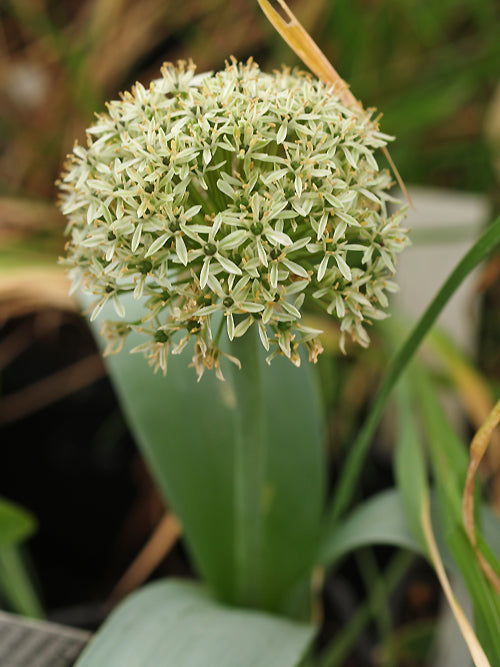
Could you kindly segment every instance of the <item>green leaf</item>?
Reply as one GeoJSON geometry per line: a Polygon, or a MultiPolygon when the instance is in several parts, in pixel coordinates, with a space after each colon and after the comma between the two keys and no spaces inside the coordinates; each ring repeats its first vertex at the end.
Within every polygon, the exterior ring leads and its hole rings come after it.
{"type": "Polygon", "coordinates": [[[482,647],[490,661],[491,665],[500,665],[500,598],[484,575],[464,530],[458,526],[447,534],[446,538],[447,544],[464,580],[473,604],[475,627],[476,633],[482,647]]]}
{"type": "Polygon", "coordinates": [[[242,370],[233,369],[232,382],[236,397],[235,426],[235,497],[237,521],[235,532],[236,545],[237,599],[239,604],[276,609],[276,601],[285,594],[300,574],[294,554],[298,550],[307,555],[302,574],[310,570],[318,540],[322,503],[323,467],[319,409],[306,362],[299,370],[283,358],[274,359],[271,368],[266,362],[255,326],[241,338],[235,340],[229,351],[242,361],[242,370]],[[313,513],[307,505],[313,501],[313,513]],[[282,586],[285,579],[289,586],[282,586]],[[295,522],[299,519],[299,531],[295,522]]]}
{"type": "Polygon", "coordinates": [[[18,505],[4,498],[0,498],[0,592],[8,607],[18,613],[28,616],[39,618],[43,616],[43,610],[22,555],[18,547],[20,543],[29,537],[35,532],[37,525],[36,521],[32,514],[18,505]]]}
{"type": "Polygon", "coordinates": [[[363,602],[350,617],[347,623],[336,633],[335,640],[325,647],[323,654],[320,656],[319,667],[340,667],[345,665],[350,653],[368,624],[381,605],[387,602],[387,598],[401,581],[412,562],[413,556],[407,552],[397,552],[392,558],[385,571],[375,580],[367,593],[369,598],[363,602]]]}
{"type": "Polygon", "coordinates": [[[398,384],[397,396],[398,420],[398,430],[395,457],[395,475],[398,487],[406,512],[412,533],[421,545],[424,553],[427,553],[426,539],[423,533],[421,517],[424,500],[429,497],[429,489],[422,443],[419,434],[418,425],[413,415],[411,397],[407,382],[398,384]]]}
{"type": "Polygon", "coordinates": [[[233,386],[238,407],[234,415],[236,420],[234,432],[235,442],[235,513],[239,518],[235,527],[235,544],[236,598],[241,605],[254,606],[262,599],[264,591],[258,589],[263,585],[263,559],[255,555],[262,554],[265,547],[263,542],[265,514],[263,507],[265,500],[266,469],[268,458],[267,445],[271,444],[266,438],[264,418],[264,401],[261,370],[259,360],[256,328],[252,327],[243,337],[235,339],[231,346],[231,351],[242,363],[242,369],[234,368],[232,374],[233,386]]]}
{"type": "Polygon", "coordinates": [[[416,385],[418,401],[421,406],[428,440],[432,466],[438,494],[439,515],[445,541],[452,556],[465,582],[473,604],[477,635],[482,646],[492,664],[500,664],[500,598],[484,574],[463,526],[461,500],[467,466],[467,457],[465,447],[450,425],[439,402],[435,389],[427,376],[422,372],[416,376],[416,385]]]}
{"type": "Polygon", "coordinates": [[[319,562],[324,565],[331,566],[350,552],[362,547],[379,544],[390,545],[407,549],[422,554],[422,548],[417,540],[413,535],[407,519],[405,509],[400,493],[393,488],[379,493],[365,501],[349,514],[330,534],[323,542],[319,557],[319,562]]]}
{"type": "Polygon", "coordinates": [[[428,332],[453,294],[467,276],[500,242],[500,218],[497,218],[485,231],[457,265],[439,291],[405,342],[390,362],[384,379],[368,417],[358,436],[350,448],[346,463],[340,477],[340,481],[327,511],[325,529],[328,533],[349,504],[355,492],[366,454],[384,411],[386,401],[402,373],[428,332]]]}
{"type": "Polygon", "coordinates": [[[172,580],[150,584],[131,596],[117,608],[96,635],[77,662],[77,667],[205,667],[293,667],[299,664],[315,634],[315,628],[259,612],[224,607],[209,596],[203,588],[195,583],[172,580]]]}
{"type": "Polygon", "coordinates": [[[27,567],[24,555],[19,547],[13,545],[9,547],[5,547],[0,550],[0,590],[1,596],[10,610],[22,615],[35,618],[43,618],[44,614],[41,602],[39,598],[31,577],[29,568],[27,567]]]}
{"type": "Polygon", "coordinates": [[[465,483],[467,467],[467,458],[466,447],[450,424],[440,404],[436,389],[423,369],[419,367],[419,372],[413,375],[413,383],[416,390],[416,395],[423,419],[428,443],[431,462],[441,510],[443,523],[442,527],[445,532],[462,523],[462,493],[465,483]]]}
{"type": "Polygon", "coordinates": [[[481,513],[481,520],[482,534],[489,547],[495,556],[497,560],[500,560],[500,518],[492,510],[487,507],[483,507],[481,513]]]}
{"type": "MultiPolygon", "coordinates": [[[[308,365],[304,364],[298,369],[283,358],[276,358],[269,367],[263,350],[254,358],[251,373],[259,373],[259,397],[252,394],[256,389],[245,380],[248,369],[243,369],[236,382],[229,369],[223,369],[227,380],[221,383],[212,372],[206,372],[199,383],[193,368],[189,367],[192,350],[186,348],[182,354],[169,359],[167,375],[154,374],[142,355],[126,352],[138,342],[131,333],[126,348],[120,355],[107,358],[108,368],[126,418],[166,500],[183,525],[185,538],[199,571],[224,602],[247,604],[273,611],[282,611],[292,587],[310,571],[316,554],[324,492],[324,457],[318,401],[308,365]],[[251,415],[247,407],[258,405],[259,414],[251,415]],[[242,562],[242,545],[246,548],[242,562]]],[[[138,319],[137,302],[124,300],[129,319],[138,319]]],[[[115,313],[105,307],[102,317],[115,318],[115,313]]]]}
{"type": "Polygon", "coordinates": [[[33,534],[36,529],[36,521],[32,515],[26,510],[14,503],[3,498],[0,498],[0,550],[4,548],[21,542],[33,534]]]}

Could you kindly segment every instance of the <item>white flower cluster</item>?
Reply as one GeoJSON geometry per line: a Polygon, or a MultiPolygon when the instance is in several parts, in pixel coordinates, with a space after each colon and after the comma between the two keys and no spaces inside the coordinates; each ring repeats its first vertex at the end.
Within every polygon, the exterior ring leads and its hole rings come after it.
{"type": "Polygon", "coordinates": [[[205,368],[220,368],[219,339],[224,327],[231,341],[255,325],[270,357],[281,353],[298,365],[300,344],[306,344],[313,361],[322,350],[317,331],[301,324],[303,305],[317,303],[340,320],[341,331],[366,346],[369,341],[364,325],[385,316],[386,292],[393,291],[394,258],[407,242],[400,224],[404,211],[387,217],[391,176],[380,169],[373,154],[389,140],[368,113],[342,105],[329,88],[307,74],[285,70],[266,75],[251,61],[243,65],[233,61],[220,73],[195,75],[193,64],[164,65],[161,79],[152,82],[148,90],[139,84],[112,103],[88,131],[88,148],[76,145],[60,184],[63,212],[69,218],[67,257],[74,288],[82,287],[97,297],[92,316],[96,317],[106,302],[111,300],[121,321],[105,323],[108,352],[119,352],[129,331],[141,332],[145,341],[134,350],[145,352],[153,365],[166,371],[168,352],[179,353],[191,337],[196,339],[194,363],[200,376],[205,368]],[[127,323],[120,297],[129,292],[145,303],[143,320],[127,323]]]}

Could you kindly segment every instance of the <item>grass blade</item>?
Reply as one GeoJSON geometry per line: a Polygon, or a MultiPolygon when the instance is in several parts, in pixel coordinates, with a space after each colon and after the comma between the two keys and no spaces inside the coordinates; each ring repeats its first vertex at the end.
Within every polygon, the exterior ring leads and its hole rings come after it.
{"type": "Polygon", "coordinates": [[[428,495],[424,500],[422,507],[421,522],[429,552],[430,558],[452,611],[461,631],[463,637],[467,644],[476,667],[490,667],[490,664],[474,632],[467,619],[454,594],[447,576],[437,547],[432,529],[430,514],[430,504],[428,495]]]}
{"type": "Polygon", "coordinates": [[[412,409],[412,399],[410,389],[407,381],[399,383],[397,393],[398,423],[398,430],[395,455],[394,470],[398,488],[401,495],[411,529],[415,537],[427,554],[427,542],[422,530],[421,517],[423,500],[429,496],[429,486],[427,480],[427,475],[422,443],[419,436],[418,427],[412,409]]]}
{"type": "Polygon", "coordinates": [[[441,407],[434,387],[425,373],[422,371],[414,376],[417,401],[421,410],[426,431],[435,484],[437,489],[441,530],[448,548],[467,586],[474,608],[476,631],[482,647],[492,664],[500,664],[500,598],[485,575],[465,531],[462,516],[462,496],[468,465],[468,461],[465,447],[450,425],[441,407]]]}
{"type": "Polygon", "coordinates": [[[12,502],[0,497],[0,550],[4,548],[20,543],[34,533],[36,529],[36,520],[27,510],[12,502]]]}
{"type": "Polygon", "coordinates": [[[413,554],[404,551],[396,554],[381,577],[374,583],[369,593],[369,597],[355,613],[330,646],[325,649],[319,661],[319,667],[341,667],[345,664],[351,650],[359,639],[361,633],[371,620],[373,612],[399,583],[404,576],[414,558],[413,554]]]}
{"type": "Polygon", "coordinates": [[[389,489],[373,496],[362,503],[325,537],[318,559],[320,564],[330,567],[350,552],[362,547],[378,544],[383,544],[401,547],[422,554],[422,547],[412,534],[405,512],[400,493],[395,489],[389,489]]]}
{"type": "Polygon", "coordinates": [[[36,520],[28,511],[14,503],[0,497],[0,592],[1,596],[11,609],[20,614],[36,618],[42,618],[44,614],[41,603],[34,587],[23,557],[19,544],[32,535],[36,529],[36,520]]]}
{"type": "Polygon", "coordinates": [[[348,506],[354,494],[368,449],[382,416],[387,399],[404,370],[428,332],[453,294],[467,276],[500,242],[500,218],[497,218],[486,230],[461,260],[445,282],[403,345],[389,364],[387,373],[374,402],[364,426],[350,449],[343,471],[326,515],[326,525],[330,526],[335,523],[348,506]]]}
{"type": "Polygon", "coordinates": [[[34,618],[44,618],[44,613],[40,600],[34,587],[23,557],[21,550],[16,546],[5,547],[0,550],[0,590],[1,596],[5,599],[12,610],[22,615],[34,618]]]}

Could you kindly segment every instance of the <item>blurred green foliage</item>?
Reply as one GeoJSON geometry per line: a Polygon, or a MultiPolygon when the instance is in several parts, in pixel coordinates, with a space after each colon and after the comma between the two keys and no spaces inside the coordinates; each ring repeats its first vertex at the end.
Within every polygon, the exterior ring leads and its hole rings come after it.
{"type": "Polygon", "coordinates": [[[324,4],[321,17],[314,26],[313,33],[358,97],[368,106],[376,106],[384,115],[382,129],[397,136],[397,142],[391,152],[407,182],[486,191],[493,185],[493,172],[483,130],[485,112],[498,79],[500,8],[494,0],[444,0],[438,3],[427,3],[414,0],[391,0],[368,2],[364,0],[338,0],[324,4]]]}
{"type": "MultiPolygon", "coordinates": [[[[0,69],[1,137],[0,180],[3,193],[51,198],[63,157],[103,103],[138,79],[146,82],[157,75],[162,61],[193,58],[200,70],[220,68],[229,54],[243,60],[253,55],[263,68],[301,64],[264,18],[256,2],[210,0],[175,3],[171,0],[98,0],[80,2],[48,0],[9,0],[0,11],[4,56],[0,69]]],[[[376,107],[384,114],[383,129],[399,139],[392,151],[405,181],[484,191],[491,189],[494,175],[484,131],[484,118],[498,78],[500,8],[495,0],[444,0],[439,3],[424,3],[413,0],[297,0],[289,4],[363,104],[376,107]]]]}

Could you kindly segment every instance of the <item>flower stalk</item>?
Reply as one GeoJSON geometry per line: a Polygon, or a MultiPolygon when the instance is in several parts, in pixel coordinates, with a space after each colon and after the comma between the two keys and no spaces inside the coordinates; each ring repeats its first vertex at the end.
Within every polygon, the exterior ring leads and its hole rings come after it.
{"type": "Polygon", "coordinates": [[[264,411],[258,335],[254,327],[246,335],[233,340],[230,351],[241,361],[243,373],[233,368],[233,385],[237,407],[234,414],[236,422],[235,427],[235,502],[237,522],[234,528],[235,540],[235,595],[237,603],[244,606],[258,608],[262,605],[263,583],[262,579],[263,543],[265,512],[265,485],[267,460],[264,411]]]}

